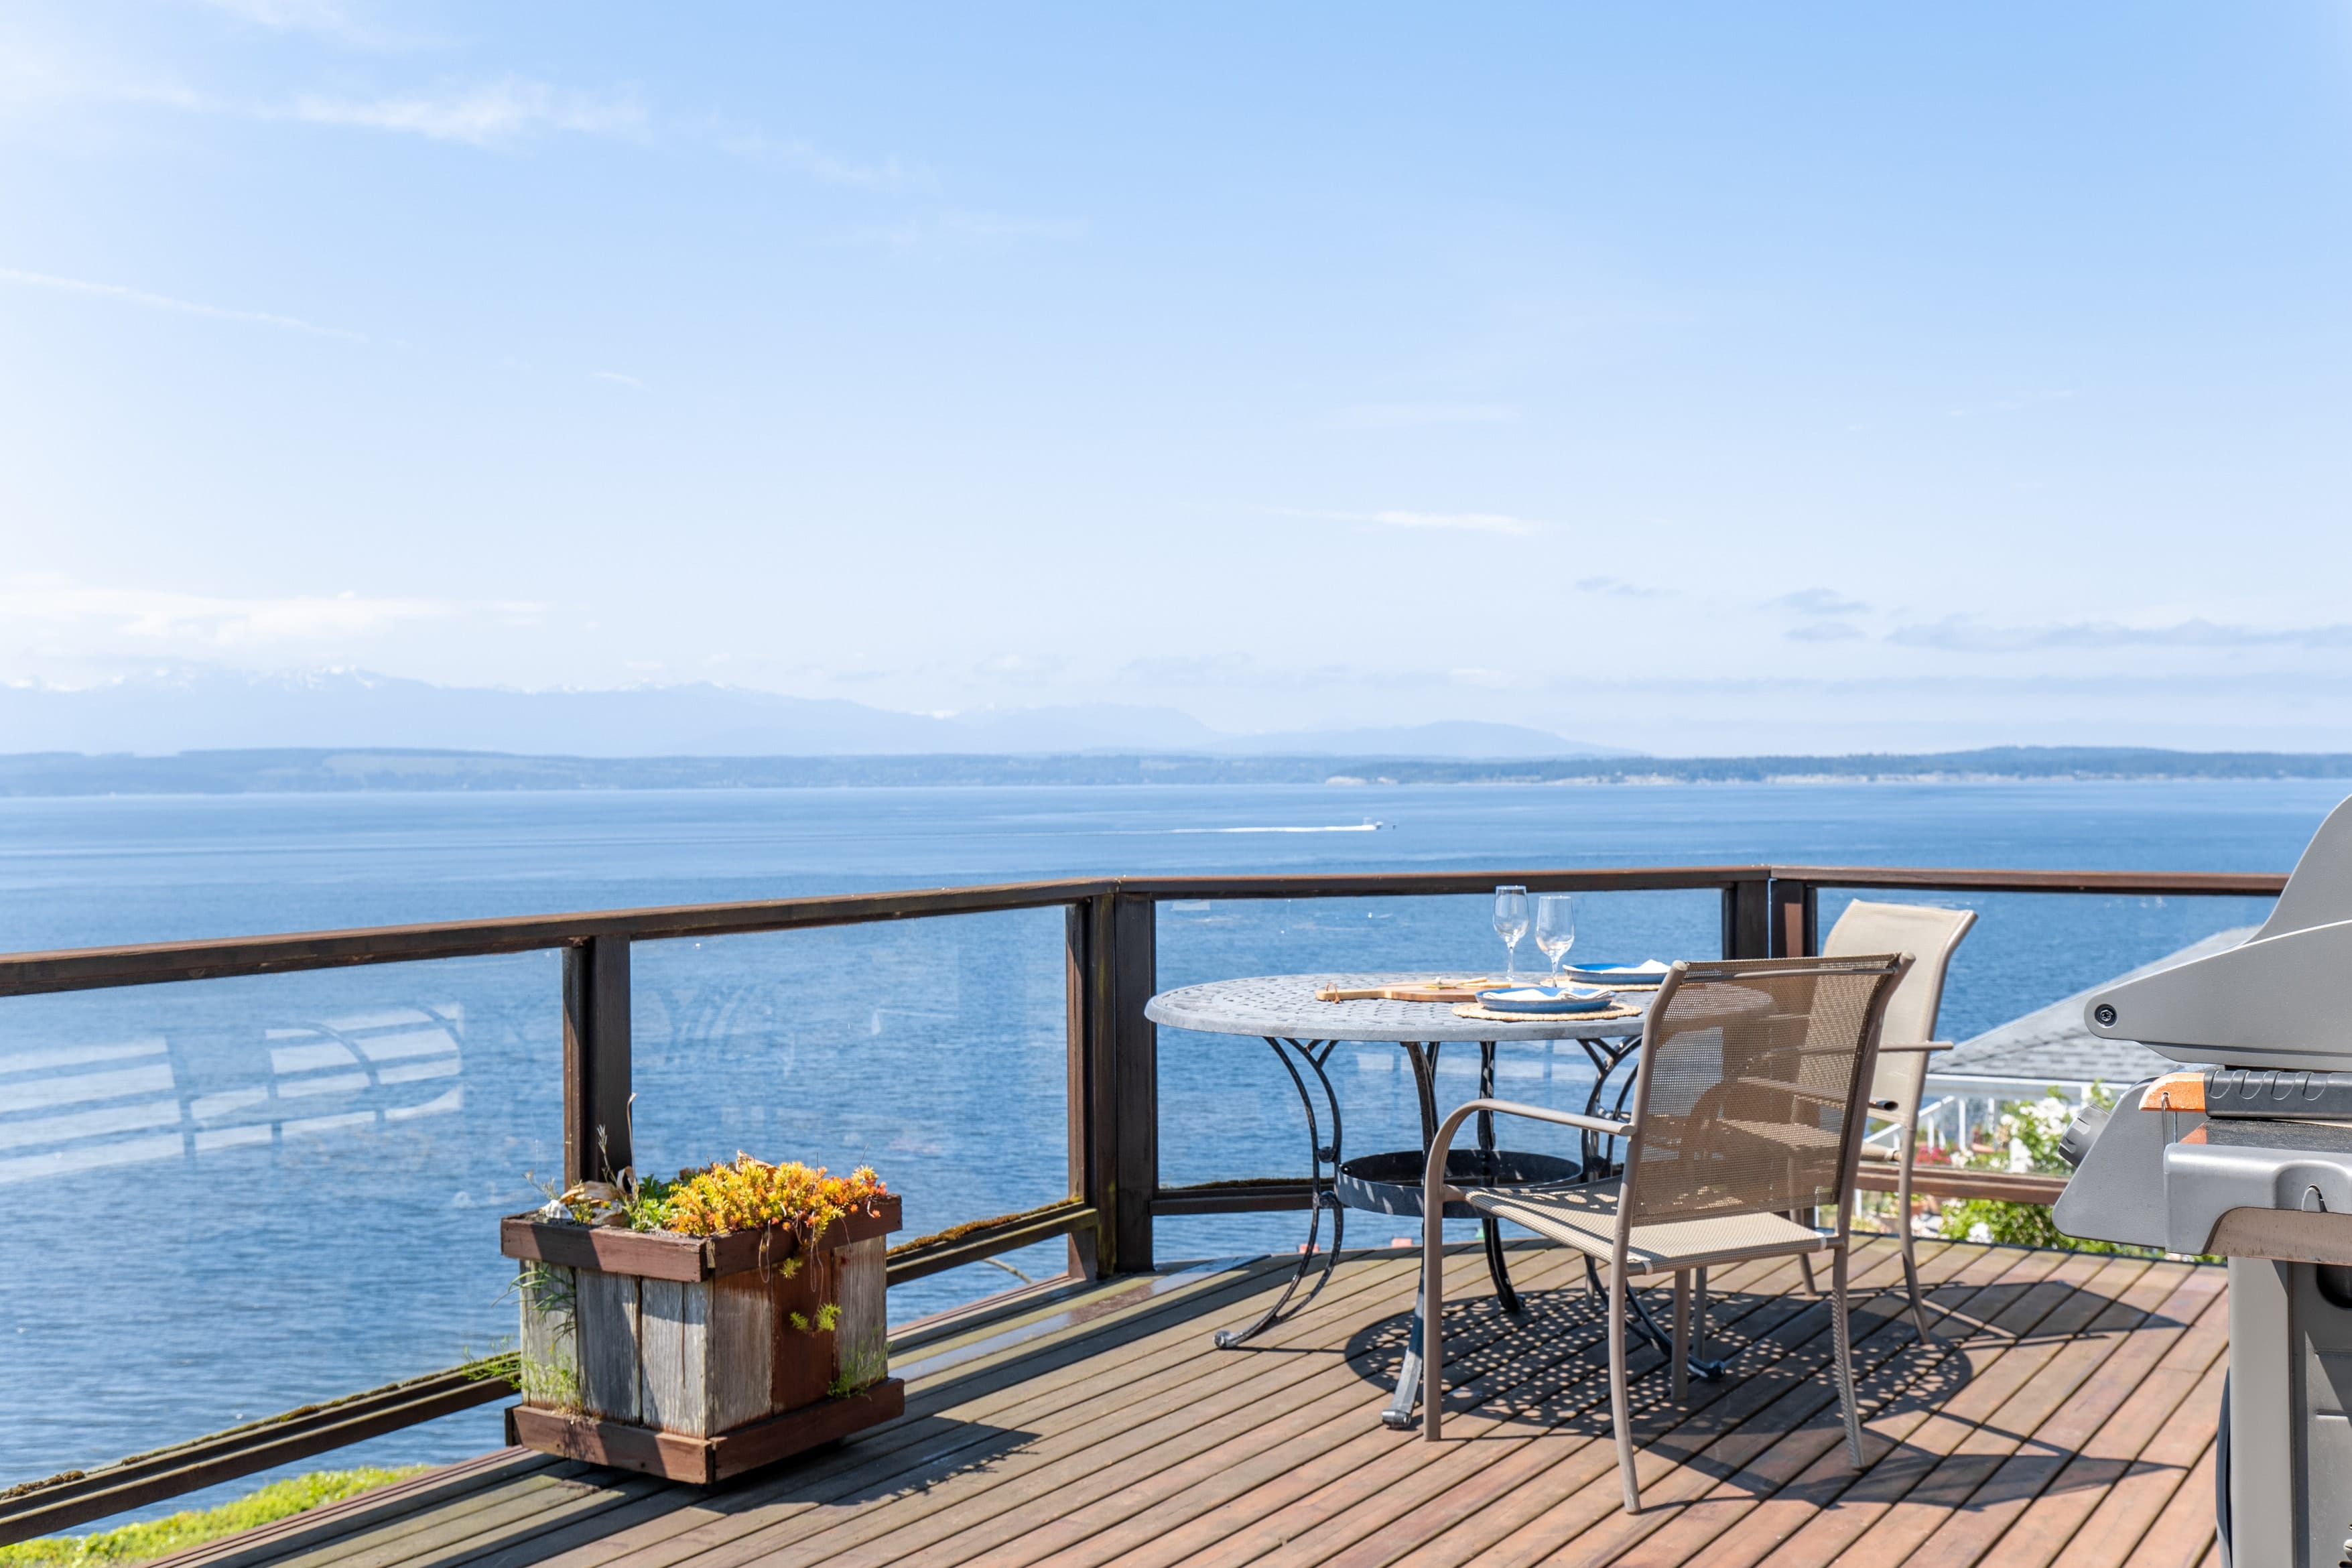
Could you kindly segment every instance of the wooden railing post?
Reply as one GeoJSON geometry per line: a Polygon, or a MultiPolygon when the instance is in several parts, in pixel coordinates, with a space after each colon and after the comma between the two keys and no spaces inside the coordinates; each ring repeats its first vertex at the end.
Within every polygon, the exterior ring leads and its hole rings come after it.
{"type": "Polygon", "coordinates": [[[1729,960],[1769,956],[1769,883],[1761,878],[1727,882],[1722,889],[1722,930],[1721,956],[1729,960]]]}
{"type": "Polygon", "coordinates": [[[1112,942],[1108,968],[1110,991],[1108,1012],[1116,1149],[1113,1201],[1114,1270],[1120,1273],[1147,1272],[1154,1267],[1152,1201],[1159,1187],[1158,1131],[1157,1029],[1143,1013],[1156,988],[1156,901],[1150,896],[1119,893],[1110,897],[1112,942]]]}
{"type": "Polygon", "coordinates": [[[1112,1178],[1102,1132],[1109,1122],[1108,1074],[1099,1069],[1092,960],[1096,905],[1102,900],[1090,898],[1077,900],[1066,907],[1066,1079],[1069,1194],[1085,1202],[1097,1215],[1096,1224],[1070,1234],[1068,1240],[1069,1272],[1079,1279],[1099,1279],[1104,1272],[1104,1259],[1113,1252],[1108,1220],[1112,1178]]]}
{"type": "Polygon", "coordinates": [[[1071,1193],[1086,1199],[1097,1212],[1095,1228],[1072,1238],[1072,1267],[1094,1276],[1147,1271],[1152,1267],[1152,1198],[1158,1187],[1156,1026],[1142,1016],[1156,981],[1155,903],[1150,896],[1113,893],[1075,903],[1066,928],[1071,980],[1069,1067],[1071,1193]]]}
{"type": "Polygon", "coordinates": [[[633,1163],[629,1100],[631,1095],[630,942],[625,936],[598,935],[562,948],[564,1173],[565,1184],[607,1179],[633,1163]]]}
{"type": "Polygon", "coordinates": [[[1775,878],[1769,883],[1769,957],[1805,957],[1816,954],[1818,944],[1818,885],[1807,880],[1775,878]]]}

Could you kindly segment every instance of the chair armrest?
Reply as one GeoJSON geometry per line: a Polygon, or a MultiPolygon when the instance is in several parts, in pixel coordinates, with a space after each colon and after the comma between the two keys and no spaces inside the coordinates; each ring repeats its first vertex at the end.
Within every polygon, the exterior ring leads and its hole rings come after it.
{"type": "Polygon", "coordinates": [[[1512,1115],[1565,1125],[1613,1136],[1630,1136],[1635,1130],[1635,1123],[1630,1121],[1622,1121],[1516,1102],[1490,1100],[1479,1100],[1465,1103],[1448,1117],[1448,1127],[1455,1127],[1466,1113],[1483,1111],[1512,1115]]]}
{"type": "Polygon", "coordinates": [[[1631,1136],[1637,1129],[1635,1121],[1623,1122],[1515,1102],[1477,1099],[1454,1109],[1442,1122],[1428,1152],[1423,1173],[1424,1217],[1441,1214],[1443,1204],[1461,1198],[1464,1194],[1443,1181],[1453,1140],[1464,1121],[1474,1113],[1489,1112],[1517,1116],[1573,1127],[1614,1137],[1631,1136]]]}
{"type": "Polygon", "coordinates": [[[1877,1047],[1879,1054],[1927,1054],[1954,1048],[1955,1042],[1942,1041],[1889,1044],[1883,1043],[1877,1047]]]}

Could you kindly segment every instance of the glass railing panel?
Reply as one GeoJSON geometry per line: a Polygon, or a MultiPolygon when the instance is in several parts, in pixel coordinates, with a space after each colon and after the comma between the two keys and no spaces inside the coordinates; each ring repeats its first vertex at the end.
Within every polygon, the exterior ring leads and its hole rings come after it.
{"type": "MultiPolygon", "coordinates": [[[[904,1200],[905,1226],[893,1244],[1068,1197],[1065,913],[1054,908],[640,944],[632,952],[636,1162],[639,1170],[665,1175],[746,1152],[769,1162],[793,1158],[841,1172],[869,1163],[904,1200]]],[[[1065,1269],[1068,1247],[1059,1238],[984,1263],[905,1283],[889,1292],[891,1321],[900,1322],[1065,1269]]]]}
{"type": "MultiPolygon", "coordinates": [[[[0,999],[0,1198],[12,1218],[0,1231],[1,1485],[105,1462],[301,1405],[449,1366],[513,1342],[512,1264],[499,1255],[497,1218],[539,1202],[525,1173],[552,1180],[561,1172],[560,963],[550,952],[0,999]]],[[[493,1407],[347,1449],[305,1467],[459,1458],[503,1442],[493,1407]]]]}

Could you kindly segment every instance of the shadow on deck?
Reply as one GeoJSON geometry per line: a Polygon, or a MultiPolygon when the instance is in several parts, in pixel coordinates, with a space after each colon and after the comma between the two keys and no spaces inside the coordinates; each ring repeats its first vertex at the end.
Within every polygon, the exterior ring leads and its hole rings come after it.
{"type": "MultiPolygon", "coordinates": [[[[2226,1349],[2226,1273],[2220,1268],[1972,1245],[1922,1245],[1942,1345],[1921,1347],[1903,1316],[1895,1248],[1873,1240],[1857,1256],[1855,1330],[1869,1466],[1847,1469],[1828,1375],[1828,1310],[1782,1262],[1718,1271],[1716,1352],[1738,1352],[1731,1376],[1675,1405],[1654,1352],[1634,1363],[1644,1513],[1622,1517],[1608,1428],[1601,1315],[1573,1257],[1540,1245],[1511,1249],[1528,1311],[1513,1321],[1484,1294],[1450,1302],[1446,1441],[1433,1447],[1379,1425],[1404,1343],[1417,1254],[1349,1253],[1313,1310],[1236,1352],[1212,1348],[1212,1329],[1249,1321],[1291,1264],[1281,1258],[1122,1282],[925,1344],[893,1363],[910,1382],[907,1416],[831,1450],[709,1492],[510,1449],[180,1555],[173,1568],[716,1568],[745,1564],[1413,1563],[1769,1564],[2199,1564],[2212,1553],[2212,1441],[2226,1349]]],[[[1449,1270],[1457,1290],[1484,1287],[1483,1269],[1465,1255],[1449,1270]]]]}

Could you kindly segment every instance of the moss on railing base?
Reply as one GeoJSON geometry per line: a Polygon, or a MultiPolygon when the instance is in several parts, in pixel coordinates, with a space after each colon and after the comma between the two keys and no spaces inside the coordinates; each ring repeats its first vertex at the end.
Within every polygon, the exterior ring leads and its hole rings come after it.
{"type": "Polygon", "coordinates": [[[271,1483],[225,1504],[82,1535],[55,1535],[0,1547],[0,1568],[72,1568],[98,1564],[123,1568],[385,1486],[422,1472],[426,1466],[396,1468],[362,1468],[314,1472],[271,1483]]]}

